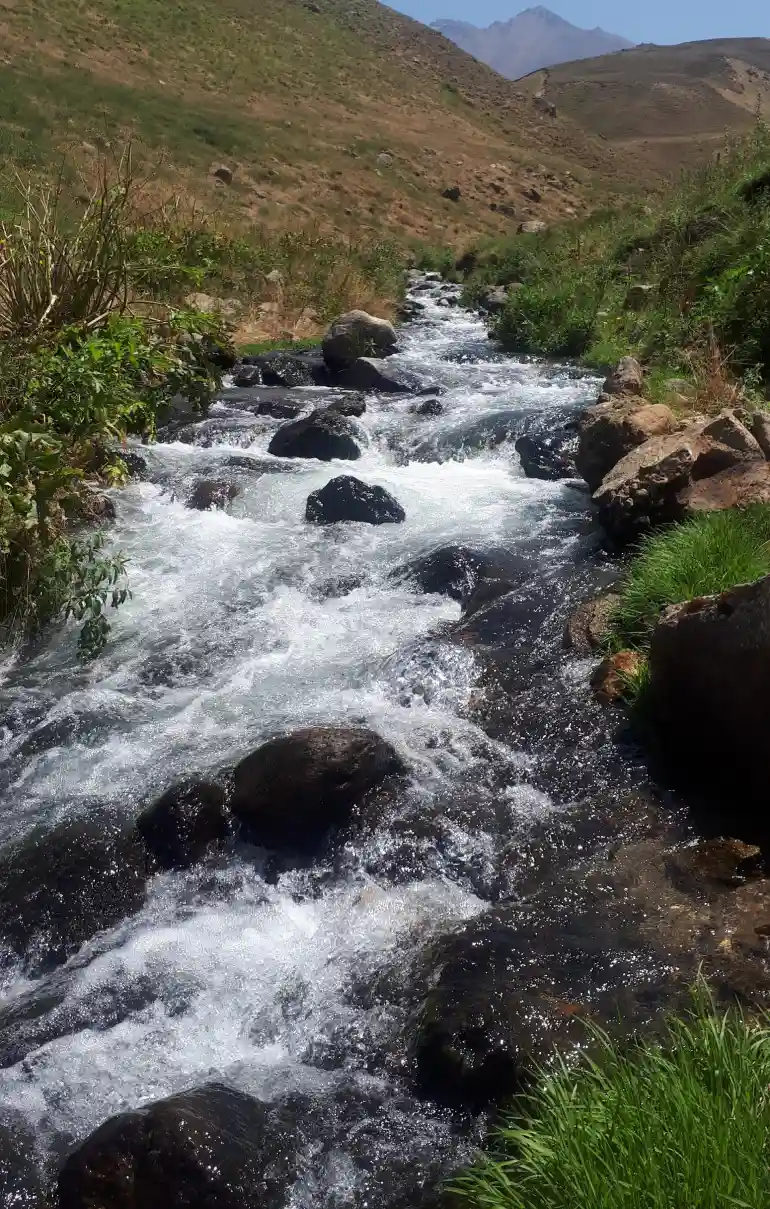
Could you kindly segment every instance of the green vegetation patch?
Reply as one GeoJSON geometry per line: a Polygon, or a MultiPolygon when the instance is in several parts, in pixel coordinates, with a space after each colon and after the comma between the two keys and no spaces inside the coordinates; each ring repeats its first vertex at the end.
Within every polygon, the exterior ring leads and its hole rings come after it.
{"type": "Polygon", "coordinates": [[[465,1175],[456,1186],[463,1202],[473,1209],[762,1209],[770,1203],[770,1091],[770,1032],[767,1017],[752,1025],[736,1013],[717,1015],[705,1000],[688,1019],[671,1021],[662,1045],[646,1044],[627,1052],[601,1037],[593,1059],[582,1058],[573,1070],[563,1062],[544,1076],[534,1095],[518,1104],[496,1136],[494,1153],[465,1175]]]}
{"type": "Polygon", "coordinates": [[[493,332],[509,351],[554,356],[581,356],[588,364],[603,367],[630,351],[653,366],[685,367],[691,354],[713,341],[723,350],[736,376],[748,375],[750,382],[770,381],[770,131],[760,122],[748,136],[732,140],[720,154],[696,172],[689,173],[654,206],[621,208],[536,235],[522,235],[474,248],[465,296],[471,303],[491,284],[523,283],[524,288],[511,292],[508,303],[493,332]]]}
{"type": "Polygon", "coordinates": [[[752,582],[770,573],[770,506],[755,505],[745,510],[729,510],[704,514],[647,538],[641,546],[622,585],[620,602],[613,616],[612,642],[621,647],[646,647],[663,609],[670,605],[720,593],[739,584],[752,582]]]}

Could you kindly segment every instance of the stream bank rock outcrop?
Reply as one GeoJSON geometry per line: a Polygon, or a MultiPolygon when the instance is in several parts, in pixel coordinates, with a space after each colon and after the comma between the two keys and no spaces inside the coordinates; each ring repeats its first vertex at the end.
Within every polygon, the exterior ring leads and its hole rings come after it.
{"type": "MultiPolygon", "coordinates": [[[[698,779],[730,792],[731,800],[744,805],[750,815],[752,803],[766,809],[769,766],[767,753],[770,730],[770,576],[753,583],[736,587],[721,594],[669,607],[663,614],[653,634],[650,653],[650,706],[659,736],[677,765],[683,765],[698,779]]],[[[764,831],[770,831],[766,816],[758,819],[764,831]]]]}
{"type": "Polygon", "coordinates": [[[744,411],[726,409],[714,417],[679,422],[668,406],[646,402],[635,392],[638,381],[635,371],[620,367],[613,377],[618,386],[628,382],[622,393],[602,395],[599,403],[585,412],[580,420],[577,466],[592,491],[602,525],[619,543],[630,541],[657,525],[680,521],[700,512],[770,501],[770,469],[760,437],[765,438],[764,426],[744,411]]]}

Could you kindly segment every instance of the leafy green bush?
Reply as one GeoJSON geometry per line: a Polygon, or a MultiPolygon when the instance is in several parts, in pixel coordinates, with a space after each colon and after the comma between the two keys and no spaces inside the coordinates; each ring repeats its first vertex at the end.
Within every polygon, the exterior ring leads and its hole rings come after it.
{"type": "Polygon", "coordinates": [[[621,598],[612,620],[612,637],[618,646],[644,647],[648,642],[662,610],[672,604],[722,592],[738,584],[751,582],[770,573],[770,506],[755,505],[745,510],[730,510],[704,514],[646,539],[641,546],[621,587],[621,598]]]}
{"type": "Polygon", "coordinates": [[[687,1019],[670,1021],[662,1046],[647,1044],[625,1051],[600,1036],[594,1058],[582,1057],[573,1068],[562,1061],[544,1075],[534,1095],[518,1104],[495,1137],[493,1154],[458,1180],[456,1190],[469,1209],[703,1209],[762,1209],[770,1203],[770,1026],[766,1017],[751,1025],[736,1012],[718,1015],[704,999],[687,1019]]]}
{"type": "Polygon", "coordinates": [[[538,283],[512,291],[503,311],[492,332],[507,348],[516,353],[576,357],[584,355],[594,339],[597,315],[603,292],[601,281],[578,283],[567,277],[557,288],[542,285],[538,283]]]}

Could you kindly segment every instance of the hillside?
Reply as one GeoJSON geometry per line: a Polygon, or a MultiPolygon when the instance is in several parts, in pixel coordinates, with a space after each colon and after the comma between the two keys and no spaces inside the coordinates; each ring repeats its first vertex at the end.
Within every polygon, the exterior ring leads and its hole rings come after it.
{"type": "Polygon", "coordinates": [[[550,118],[538,104],[430,29],[371,0],[104,0],[97,6],[82,0],[41,0],[34,7],[19,0],[2,0],[5,55],[0,66],[0,142],[5,162],[47,172],[66,146],[86,168],[98,149],[135,136],[142,156],[154,164],[161,158],[168,187],[254,222],[280,227],[313,222],[358,234],[392,232],[441,243],[461,240],[468,232],[509,230],[512,223],[530,217],[554,218],[586,209],[598,192],[605,195],[634,181],[633,165],[566,120],[550,118]],[[235,171],[230,187],[214,180],[211,169],[221,163],[235,171]],[[457,203],[440,196],[453,185],[462,191],[457,203]]]}
{"type": "Polygon", "coordinates": [[[542,92],[562,115],[574,118],[587,131],[601,136],[621,154],[632,152],[653,170],[676,172],[683,163],[693,163],[723,140],[725,131],[743,132],[750,128],[758,111],[767,116],[770,112],[770,40],[758,38],[705,41],[666,47],[643,45],[618,55],[554,67],[519,81],[519,86],[534,96],[542,92]]]}
{"type": "Polygon", "coordinates": [[[463,49],[509,79],[517,79],[541,68],[607,54],[631,47],[632,42],[598,28],[587,30],[575,26],[542,6],[525,10],[506,22],[496,22],[483,29],[468,23],[450,20],[438,20],[432,26],[463,49]]]}

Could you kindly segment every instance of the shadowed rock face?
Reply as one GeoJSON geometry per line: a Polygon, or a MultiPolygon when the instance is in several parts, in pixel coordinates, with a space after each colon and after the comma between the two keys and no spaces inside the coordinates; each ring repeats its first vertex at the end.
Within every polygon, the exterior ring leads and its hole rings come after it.
{"type": "Polygon", "coordinates": [[[676,763],[690,770],[693,776],[723,790],[728,788],[735,807],[745,809],[750,833],[770,833],[765,814],[768,772],[767,741],[770,725],[770,576],[752,584],[736,587],[719,596],[703,598],[668,608],[654,631],[650,655],[650,690],[652,713],[662,741],[676,763]],[[753,814],[752,807],[762,807],[759,816],[753,814]]]}

